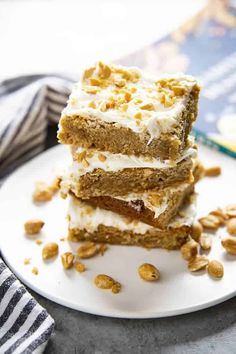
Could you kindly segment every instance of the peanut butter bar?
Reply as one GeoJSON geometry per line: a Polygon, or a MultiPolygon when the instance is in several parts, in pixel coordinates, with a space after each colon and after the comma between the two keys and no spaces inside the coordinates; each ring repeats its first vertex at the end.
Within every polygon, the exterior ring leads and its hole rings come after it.
{"type": "Polygon", "coordinates": [[[74,161],[66,176],[62,179],[61,186],[62,191],[65,195],[69,191],[73,192],[75,196],[84,199],[89,199],[90,197],[107,196],[122,196],[131,193],[142,193],[148,190],[155,190],[183,182],[189,183],[193,180],[192,173],[193,161],[192,157],[196,155],[196,150],[191,148],[186,151],[177,161],[161,160],[156,158],[140,156],[117,154],[113,154],[109,152],[102,152],[92,149],[80,148],[73,152],[74,161]]]}
{"type": "Polygon", "coordinates": [[[113,197],[107,196],[93,197],[85,201],[90,205],[104,209],[109,210],[132,219],[141,221],[154,227],[162,229],[166,227],[170,221],[177,213],[179,209],[192,193],[194,190],[194,184],[183,183],[175,187],[167,187],[158,192],[134,193],[121,197],[113,197]]]}
{"type": "Polygon", "coordinates": [[[99,62],[96,66],[86,69],[83,74],[81,80],[74,88],[69,99],[67,107],[63,110],[59,126],[58,138],[61,143],[86,147],[91,147],[101,150],[129,155],[142,155],[174,160],[178,159],[189,145],[188,136],[197,115],[198,107],[199,85],[193,77],[185,75],[174,75],[161,78],[148,76],[136,68],[126,68],[113,65],[109,65],[99,62]]]}
{"type": "Polygon", "coordinates": [[[68,239],[71,241],[88,241],[101,242],[113,244],[130,245],[134,245],[153,248],[178,249],[185,243],[189,235],[191,226],[192,225],[195,213],[195,208],[194,204],[189,204],[182,210],[179,215],[172,220],[165,229],[159,229],[139,221],[128,218],[107,210],[97,207],[95,208],[88,204],[82,201],[69,196],[70,200],[68,215],[69,226],[68,231],[68,239]]]}

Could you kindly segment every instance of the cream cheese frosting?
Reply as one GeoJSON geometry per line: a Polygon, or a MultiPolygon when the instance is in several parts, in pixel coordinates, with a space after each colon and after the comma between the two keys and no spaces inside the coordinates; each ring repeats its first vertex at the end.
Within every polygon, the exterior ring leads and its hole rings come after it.
{"type": "Polygon", "coordinates": [[[166,196],[161,197],[159,202],[158,205],[154,205],[150,200],[150,196],[148,193],[136,194],[131,193],[123,197],[124,196],[119,196],[115,198],[121,200],[128,202],[132,208],[134,208],[138,210],[136,211],[140,211],[140,206],[135,204],[134,202],[138,200],[139,200],[143,201],[144,205],[148,208],[154,212],[156,218],[162,214],[167,209],[168,205],[168,197],[166,196]]]}
{"type": "Polygon", "coordinates": [[[177,164],[183,160],[190,158],[194,158],[196,155],[196,149],[190,148],[186,149],[183,153],[180,158],[175,161],[165,160],[161,160],[161,159],[142,156],[130,155],[120,154],[122,153],[114,154],[107,151],[100,152],[96,150],[92,149],[86,149],[79,146],[74,154],[78,158],[74,161],[69,169],[69,174],[73,174],[75,176],[81,176],[87,173],[89,173],[97,169],[101,169],[105,171],[109,171],[114,172],[127,168],[156,168],[156,169],[173,167],[177,164]]]}
{"type": "MultiPolygon", "coordinates": [[[[150,136],[149,143],[154,137],[158,138],[161,133],[166,133],[173,131],[182,112],[185,108],[189,94],[196,85],[196,81],[192,76],[181,74],[171,75],[166,75],[162,78],[154,77],[150,77],[136,68],[125,69],[119,66],[116,73],[116,66],[110,66],[112,72],[106,85],[99,87],[95,94],[83,89],[84,85],[84,75],[79,83],[76,84],[70,96],[67,106],[62,112],[62,116],[73,116],[88,117],[101,120],[108,123],[115,123],[117,126],[129,128],[137,133],[143,133],[148,132],[150,136]],[[165,80],[172,80],[186,92],[182,95],[176,95],[171,97],[173,104],[163,104],[163,94],[169,93],[167,89],[163,89],[163,92],[158,92],[157,87],[158,80],[162,82],[165,80]],[[123,70],[125,72],[137,72],[139,79],[134,82],[131,80],[127,80],[124,87],[120,88],[116,86],[117,76],[120,81],[122,76],[119,72],[123,70]],[[118,108],[113,106],[106,110],[103,109],[105,103],[112,99],[122,103],[118,108]],[[131,92],[131,96],[124,106],[123,100],[124,92],[131,92]],[[142,118],[138,120],[134,117],[141,112],[142,118]],[[143,109],[142,107],[150,107],[151,104],[152,109],[143,109]]],[[[99,77],[99,72],[97,68],[93,73],[94,78],[99,77]]]]}
{"type": "MultiPolygon", "coordinates": [[[[103,225],[116,228],[122,231],[131,231],[135,233],[145,234],[147,231],[157,229],[140,221],[135,220],[131,221],[127,218],[111,211],[106,210],[98,207],[93,207],[80,200],[74,198],[70,196],[69,198],[68,221],[69,219],[69,229],[84,229],[89,232],[93,232],[97,229],[99,225],[103,225]]],[[[193,202],[186,206],[182,209],[180,215],[174,218],[170,225],[171,227],[175,228],[179,227],[183,225],[190,225],[193,223],[196,213],[196,208],[194,200],[193,202]]]]}
{"type": "Polygon", "coordinates": [[[174,193],[183,192],[190,185],[187,183],[183,183],[179,185],[174,187],[168,187],[163,190],[163,193],[159,193],[159,194],[154,192],[146,193],[148,192],[140,193],[130,193],[124,196],[116,196],[115,198],[129,203],[134,208],[140,208],[140,206],[133,203],[132,202],[139,200],[143,201],[145,207],[153,211],[154,213],[154,217],[156,218],[166,211],[168,207],[169,203],[168,203],[170,196],[174,194],[174,193]],[[157,198],[157,203],[153,203],[153,196],[156,200],[157,198]]]}

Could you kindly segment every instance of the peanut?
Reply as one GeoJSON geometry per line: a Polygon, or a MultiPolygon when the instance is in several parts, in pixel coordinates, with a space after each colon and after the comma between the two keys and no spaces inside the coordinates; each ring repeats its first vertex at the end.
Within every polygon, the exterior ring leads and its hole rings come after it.
{"type": "Polygon", "coordinates": [[[236,236],[236,217],[234,218],[229,219],[226,225],[227,226],[227,230],[230,235],[236,236]]]}
{"type": "Polygon", "coordinates": [[[199,239],[199,243],[202,249],[205,250],[210,250],[212,244],[212,240],[211,236],[204,233],[203,232],[199,239]]]}
{"type": "Polygon", "coordinates": [[[203,256],[199,255],[189,261],[188,267],[189,271],[193,272],[198,271],[204,269],[208,265],[209,261],[206,256],[203,256]]]}
{"type": "Polygon", "coordinates": [[[103,274],[100,274],[96,276],[94,281],[96,286],[99,288],[104,289],[112,289],[112,288],[115,283],[114,279],[111,277],[107,275],[103,274]]]}
{"type": "Polygon", "coordinates": [[[68,269],[72,268],[74,259],[74,255],[70,252],[65,252],[65,253],[61,255],[61,258],[62,264],[64,268],[64,269],[68,269]]]}
{"type": "Polygon", "coordinates": [[[221,173],[221,167],[219,166],[211,166],[213,167],[205,168],[205,176],[211,177],[215,177],[220,175],[221,173]]]}
{"type": "Polygon", "coordinates": [[[223,239],[221,242],[222,245],[229,254],[236,255],[236,238],[225,238],[227,239],[223,239]]]}
{"type": "Polygon", "coordinates": [[[222,278],[224,274],[224,268],[222,264],[218,261],[215,260],[211,261],[210,260],[207,270],[208,270],[208,274],[213,277],[218,278],[222,278]]]}
{"type": "Polygon", "coordinates": [[[44,246],[42,250],[42,258],[45,260],[49,259],[56,256],[58,253],[58,247],[57,243],[51,242],[53,243],[49,243],[44,246]]]}
{"type": "Polygon", "coordinates": [[[191,232],[190,233],[192,238],[196,241],[198,241],[203,231],[203,228],[200,222],[196,221],[192,226],[191,228],[191,232]]]}
{"type": "Polygon", "coordinates": [[[220,225],[219,219],[215,216],[211,214],[208,214],[208,215],[199,219],[199,221],[203,227],[204,228],[205,228],[213,230],[217,230],[220,225]]]}
{"type": "Polygon", "coordinates": [[[86,242],[79,247],[77,251],[77,255],[81,258],[90,258],[94,256],[98,253],[98,249],[96,244],[93,242],[88,241],[90,242],[86,242]]]}
{"type": "Polygon", "coordinates": [[[182,246],[180,250],[183,258],[186,260],[189,260],[196,256],[198,252],[198,243],[192,239],[191,239],[182,246]]]}
{"type": "Polygon", "coordinates": [[[160,277],[160,273],[158,269],[153,265],[152,264],[144,263],[145,264],[140,265],[138,269],[139,276],[144,280],[147,281],[155,281],[159,279],[160,277]]]}
{"type": "Polygon", "coordinates": [[[38,219],[30,219],[32,220],[28,220],[24,225],[25,233],[28,235],[38,234],[40,232],[43,227],[45,223],[42,220],[38,219]]]}
{"type": "Polygon", "coordinates": [[[78,261],[77,260],[74,264],[74,268],[75,268],[77,272],[81,273],[85,271],[86,269],[85,265],[82,263],[78,261]]]}

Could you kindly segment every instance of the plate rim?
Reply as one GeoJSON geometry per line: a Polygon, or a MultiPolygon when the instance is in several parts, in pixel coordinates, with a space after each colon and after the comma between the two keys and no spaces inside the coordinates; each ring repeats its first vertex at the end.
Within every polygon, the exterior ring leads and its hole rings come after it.
{"type": "Polygon", "coordinates": [[[209,308],[224,302],[232,298],[236,295],[236,289],[230,293],[226,295],[221,297],[198,305],[192,306],[188,308],[183,309],[179,309],[155,313],[148,313],[145,315],[139,315],[135,313],[131,312],[130,314],[128,311],[126,316],[125,313],[117,314],[106,313],[106,311],[101,312],[96,310],[91,310],[91,306],[89,309],[88,307],[79,305],[77,306],[48,293],[43,291],[32,283],[29,282],[20,275],[17,270],[13,271],[10,263],[5,258],[2,253],[2,258],[5,263],[16,277],[27,287],[32,290],[46,299],[65,307],[70,308],[74,310],[93,315],[96,315],[104,317],[126,319],[145,319],[164,318],[192,313],[209,308]]]}

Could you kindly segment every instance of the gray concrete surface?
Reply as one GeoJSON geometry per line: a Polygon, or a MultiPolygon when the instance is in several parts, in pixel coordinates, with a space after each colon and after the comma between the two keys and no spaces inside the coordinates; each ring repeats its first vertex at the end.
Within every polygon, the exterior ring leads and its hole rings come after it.
{"type": "Polygon", "coordinates": [[[116,354],[120,353],[125,354],[150,354],[154,353],[163,354],[203,354],[207,353],[222,354],[236,353],[236,297],[221,304],[208,309],[189,314],[167,318],[146,320],[131,320],[107,318],[87,314],[66,308],[50,301],[34,293],[33,294],[43,307],[45,307],[55,320],[56,324],[55,333],[48,345],[45,352],[47,354],[108,354],[112,353],[116,354]]]}

